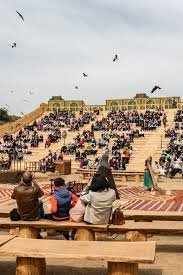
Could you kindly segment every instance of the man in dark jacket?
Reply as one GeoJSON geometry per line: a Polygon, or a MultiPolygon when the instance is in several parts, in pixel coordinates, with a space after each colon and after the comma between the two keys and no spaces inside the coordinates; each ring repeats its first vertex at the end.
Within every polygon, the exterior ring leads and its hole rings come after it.
{"type": "Polygon", "coordinates": [[[17,210],[22,220],[32,221],[37,220],[42,217],[43,217],[43,212],[42,202],[38,201],[40,200],[38,199],[44,195],[44,193],[38,184],[33,180],[33,176],[31,172],[27,171],[23,173],[23,174],[21,182],[15,187],[12,195],[11,198],[16,200],[18,209],[17,210]]]}

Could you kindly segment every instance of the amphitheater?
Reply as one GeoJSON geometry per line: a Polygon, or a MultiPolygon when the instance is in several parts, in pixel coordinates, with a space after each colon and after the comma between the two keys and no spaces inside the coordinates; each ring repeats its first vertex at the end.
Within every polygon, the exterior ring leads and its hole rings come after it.
{"type": "MultiPolygon", "coordinates": [[[[119,173],[114,172],[115,181],[120,194],[122,207],[124,211],[133,211],[133,215],[146,212],[152,213],[152,216],[158,213],[175,217],[175,221],[170,217],[170,222],[163,218],[162,219],[168,228],[164,235],[157,231],[156,234],[148,234],[148,241],[157,241],[155,263],[150,265],[145,263],[139,264],[139,274],[143,275],[147,274],[156,275],[176,275],[183,274],[183,242],[182,233],[179,231],[168,230],[170,225],[174,224],[176,228],[182,223],[183,218],[179,218],[183,212],[183,199],[177,203],[173,200],[176,196],[181,197],[183,186],[183,177],[179,174],[172,178],[159,176],[155,165],[155,161],[159,161],[162,151],[166,149],[170,141],[170,137],[165,137],[165,128],[163,123],[153,131],[145,131],[143,138],[135,138],[132,145],[133,149],[129,162],[126,166],[126,170],[119,173]],[[146,192],[143,187],[143,173],[145,160],[148,156],[152,156],[153,160],[153,168],[158,186],[164,191],[162,194],[146,192]]],[[[41,173],[38,168],[38,161],[46,157],[51,149],[52,152],[59,152],[62,146],[69,143],[75,138],[77,133],[81,133],[85,130],[91,130],[91,124],[104,119],[111,110],[118,110],[120,101],[115,100],[107,101],[106,105],[83,105],[82,101],[76,102],[70,102],[62,106],[63,100],[61,97],[53,97],[54,104],[50,103],[42,103],[38,108],[12,123],[8,123],[0,126],[0,138],[2,139],[5,133],[10,133],[14,136],[22,129],[36,120],[40,120],[51,112],[67,108],[76,113],[76,118],[80,118],[80,107],[85,111],[92,112],[97,109],[100,110],[94,121],[90,121],[77,131],[71,131],[66,127],[60,130],[67,132],[67,137],[51,144],[50,148],[45,148],[45,142],[49,133],[48,131],[42,131],[38,133],[43,135],[43,142],[36,148],[30,148],[32,154],[24,156],[23,161],[13,161],[9,171],[1,171],[0,186],[0,212],[3,219],[7,215],[12,208],[16,207],[15,203],[11,198],[11,194],[15,183],[11,183],[8,173],[13,174],[27,169],[35,172],[35,176],[37,181],[43,189],[45,193],[43,200],[46,205],[49,200],[50,192],[50,180],[55,177],[60,175],[58,170],[51,172],[41,173]]],[[[61,261],[53,259],[47,259],[47,274],[84,274],[93,274],[97,275],[107,274],[107,266],[99,261],[82,260],[78,261],[67,259],[61,261]]],[[[66,181],[74,181],[84,186],[89,180],[94,173],[93,168],[84,176],[74,155],[64,155],[64,160],[71,160],[71,174],[67,175],[62,175],[66,181]]],[[[175,127],[175,122],[174,120],[177,110],[183,107],[180,98],[176,97],[171,97],[176,99],[178,103],[175,109],[170,103],[170,98],[161,101],[167,117],[167,124],[166,129],[171,129],[175,127]]],[[[16,266],[15,257],[8,256],[4,257],[0,256],[0,274],[10,275],[14,274],[16,266]]],[[[125,234],[117,234],[113,235],[105,233],[97,233],[97,240],[102,241],[106,240],[116,242],[126,242],[125,234]]],[[[148,99],[149,105],[143,108],[130,100],[124,106],[130,102],[130,106],[129,111],[135,110],[142,113],[146,111],[146,107],[153,108],[161,107],[161,103],[156,106],[152,105],[156,103],[156,99],[148,99]]],[[[54,236],[48,237],[43,231],[43,238],[62,239],[62,236],[54,236]]],[[[94,137],[98,141],[101,135],[101,131],[94,131],[94,137]]],[[[97,157],[101,157],[104,153],[104,148],[98,148],[97,157]]],[[[127,273],[115,272],[109,274],[138,274],[134,272],[127,273]]],[[[1,235],[5,235],[9,234],[8,230],[2,229],[1,235]]],[[[110,139],[109,148],[111,148],[114,139],[110,139]]],[[[92,162],[97,156],[90,156],[92,162]]],[[[120,107],[122,111],[125,108],[120,107]]],[[[143,95],[141,99],[145,99],[143,95]]],[[[86,149],[86,145],[82,150],[86,149]]]]}

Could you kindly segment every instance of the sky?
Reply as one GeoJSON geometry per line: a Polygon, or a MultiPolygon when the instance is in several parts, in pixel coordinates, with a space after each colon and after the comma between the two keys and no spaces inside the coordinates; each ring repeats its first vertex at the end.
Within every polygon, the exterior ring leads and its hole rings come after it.
{"type": "Polygon", "coordinates": [[[153,85],[158,85],[163,88],[156,92],[156,96],[182,96],[183,54],[183,0],[177,0],[68,0],[0,0],[0,107],[6,107],[13,114],[27,113],[39,106],[41,102],[47,102],[53,95],[60,95],[65,99],[79,99],[84,100],[86,104],[104,104],[106,99],[117,98],[132,98],[136,93],[145,92],[149,95],[153,85]],[[118,54],[119,59],[116,63],[112,61],[115,54],[118,54]],[[17,47],[12,49],[9,45],[14,42],[18,43],[17,47]],[[16,10],[24,16],[24,23],[17,14],[16,10]],[[82,73],[89,74],[85,79],[82,73]],[[80,87],[77,91],[74,86],[80,87]]]}

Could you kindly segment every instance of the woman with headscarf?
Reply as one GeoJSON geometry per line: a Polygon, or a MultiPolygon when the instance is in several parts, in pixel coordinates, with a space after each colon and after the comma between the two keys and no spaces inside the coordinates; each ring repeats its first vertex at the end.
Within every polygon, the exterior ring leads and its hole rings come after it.
{"type": "Polygon", "coordinates": [[[96,174],[100,174],[100,175],[105,177],[108,181],[110,185],[110,188],[114,190],[116,193],[116,198],[119,199],[120,199],[120,197],[117,190],[114,180],[112,173],[111,168],[108,161],[109,157],[107,154],[104,154],[101,159],[99,164],[98,169],[96,174]]]}

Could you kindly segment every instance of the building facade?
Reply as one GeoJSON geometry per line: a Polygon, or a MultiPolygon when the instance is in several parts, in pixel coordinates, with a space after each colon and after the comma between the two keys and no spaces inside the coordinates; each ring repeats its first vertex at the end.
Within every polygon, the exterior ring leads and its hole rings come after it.
{"type": "Polygon", "coordinates": [[[81,109],[90,111],[97,110],[105,111],[118,110],[143,110],[161,108],[166,109],[179,108],[183,106],[183,103],[181,102],[181,98],[177,96],[169,97],[150,97],[148,96],[144,93],[139,93],[141,94],[136,94],[136,96],[132,98],[126,99],[112,99],[106,100],[105,105],[86,105],[84,101],[82,100],[65,100],[60,96],[53,96],[48,102],[48,110],[50,111],[61,110],[65,110],[78,111],[81,109]]]}

